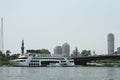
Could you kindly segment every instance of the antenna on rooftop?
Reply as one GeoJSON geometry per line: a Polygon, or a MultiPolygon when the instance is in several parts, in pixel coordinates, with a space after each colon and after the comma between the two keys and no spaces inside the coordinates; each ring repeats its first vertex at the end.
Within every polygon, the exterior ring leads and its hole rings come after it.
{"type": "Polygon", "coordinates": [[[3,26],[3,16],[1,19],[1,33],[0,38],[1,36],[1,43],[0,41],[1,46],[1,50],[3,54],[4,52],[4,39],[3,26]]]}

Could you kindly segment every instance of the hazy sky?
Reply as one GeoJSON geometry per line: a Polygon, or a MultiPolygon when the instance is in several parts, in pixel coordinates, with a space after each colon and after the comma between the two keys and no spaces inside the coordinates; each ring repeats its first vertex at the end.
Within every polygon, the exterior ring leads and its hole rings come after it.
{"type": "Polygon", "coordinates": [[[3,15],[4,21],[4,28],[5,50],[9,50],[13,53],[17,53],[20,52],[21,42],[23,38],[25,41],[25,49],[37,49],[46,48],[50,50],[53,54],[53,50],[57,45],[61,45],[66,42],[70,44],[71,48],[71,53],[76,46],[77,46],[79,50],[80,51],[84,49],[89,49],[92,51],[96,51],[96,54],[106,54],[107,52],[107,34],[110,33],[114,33],[115,37],[115,49],[120,46],[120,0],[0,0],[0,17],[2,17],[3,15]]]}

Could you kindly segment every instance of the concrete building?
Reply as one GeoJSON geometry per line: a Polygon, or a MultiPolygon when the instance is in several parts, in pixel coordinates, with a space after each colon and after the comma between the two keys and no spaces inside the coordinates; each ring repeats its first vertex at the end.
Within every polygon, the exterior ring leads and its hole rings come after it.
{"type": "Polygon", "coordinates": [[[120,54],[120,47],[118,47],[117,50],[117,54],[120,54]]]}
{"type": "Polygon", "coordinates": [[[109,33],[107,38],[108,44],[108,54],[113,54],[114,52],[114,35],[111,33],[109,33]]]}
{"type": "Polygon", "coordinates": [[[67,57],[70,56],[70,45],[68,43],[64,43],[62,46],[62,55],[67,57]]]}
{"type": "Polygon", "coordinates": [[[60,46],[56,46],[54,50],[54,55],[62,55],[62,47],[60,46]]]}

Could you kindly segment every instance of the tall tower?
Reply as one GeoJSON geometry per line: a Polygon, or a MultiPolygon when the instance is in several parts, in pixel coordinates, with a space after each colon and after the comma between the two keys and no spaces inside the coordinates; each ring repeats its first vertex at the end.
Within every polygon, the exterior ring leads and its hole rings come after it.
{"type": "Polygon", "coordinates": [[[2,52],[3,54],[4,52],[4,40],[3,27],[3,16],[1,19],[1,26],[0,39],[0,49],[2,52]]]}
{"type": "Polygon", "coordinates": [[[78,48],[76,46],[75,49],[73,52],[74,55],[77,56],[78,56],[79,52],[78,53],[78,48]]]}
{"type": "Polygon", "coordinates": [[[22,40],[22,45],[21,43],[22,47],[21,45],[21,52],[23,56],[24,54],[24,40],[22,40]]]}
{"type": "Polygon", "coordinates": [[[62,52],[63,56],[67,56],[66,57],[70,56],[70,45],[68,43],[64,43],[62,46],[62,52]]]}
{"type": "Polygon", "coordinates": [[[113,54],[114,52],[114,35],[111,33],[109,33],[107,38],[108,42],[108,54],[113,54]]]}

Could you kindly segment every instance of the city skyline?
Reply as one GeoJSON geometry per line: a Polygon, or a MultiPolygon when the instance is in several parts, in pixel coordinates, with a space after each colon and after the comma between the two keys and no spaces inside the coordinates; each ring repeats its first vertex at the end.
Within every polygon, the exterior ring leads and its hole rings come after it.
{"type": "Polygon", "coordinates": [[[21,40],[24,39],[25,43],[25,49],[39,49],[44,48],[49,49],[52,54],[53,52],[54,47],[61,44],[66,42],[70,44],[71,48],[70,54],[72,52],[77,45],[78,50],[81,51],[84,49],[86,49],[97,52],[95,53],[98,54],[107,54],[107,37],[108,33],[113,33],[115,36],[115,52],[117,49],[117,47],[120,47],[120,32],[119,34],[120,25],[119,20],[120,22],[120,13],[119,8],[120,10],[119,0],[114,1],[112,0],[104,0],[99,1],[91,0],[93,1],[86,0],[88,1],[74,0],[68,0],[64,1],[64,0],[59,1],[53,0],[49,1],[49,0],[44,1],[40,0],[34,0],[36,1],[28,0],[24,0],[17,1],[13,0],[7,1],[9,0],[0,0],[0,11],[1,9],[0,17],[3,17],[4,29],[4,48],[5,50],[9,50],[13,53],[20,53],[21,49],[21,40]]]}
{"type": "Polygon", "coordinates": [[[70,45],[68,43],[64,43],[64,44],[61,45],[63,46],[56,46],[54,49],[54,55],[69,56],[70,56],[70,45]]]}

